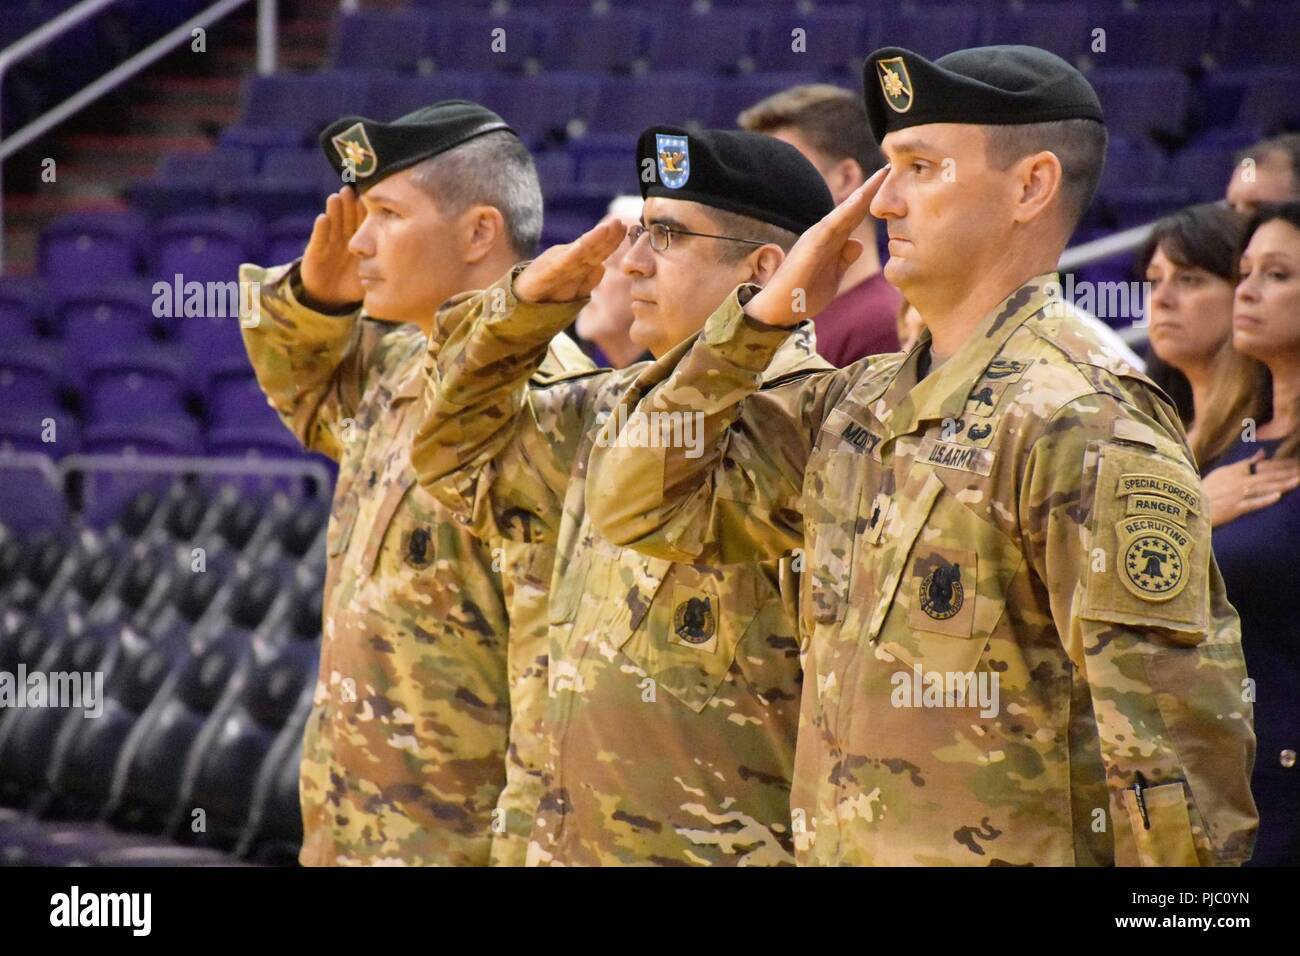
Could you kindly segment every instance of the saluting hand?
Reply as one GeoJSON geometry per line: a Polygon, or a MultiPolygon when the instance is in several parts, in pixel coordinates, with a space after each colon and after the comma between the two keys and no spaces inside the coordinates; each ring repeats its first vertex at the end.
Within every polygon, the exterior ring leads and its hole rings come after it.
{"type": "Polygon", "coordinates": [[[805,232],[794,245],[772,277],[744,308],[745,313],[757,321],[776,326],[791,326],[820,312],[834,299],[846,270],[863,253],[862,243],[850,236],[865,219],[871,202],[888,172],[887,165],[874,174],[838,206],[805,232]]]}
{"type": "Polygon", "coordinates": [[[515,295],[521,301],[536,304],[566,302],[587,297],[603,275],[603,263],[619,246],[628,228],[617,220],[610,220],[597,225],[574,241],[550,248],[527,266],[514,280],[515,295]]]}
{"type": "Polygon", "coordinates": [[[351,186],[345,186],[327,198],[325,213],[317,216],[301,265],[301,276],[304,290],[312,305],[327,311],[336,311],[359,302],[364,298],[364,289],[359,280],[357,269],[358,260],[348,249],[348,244],[366,217],[366,209],[351,186]]]}

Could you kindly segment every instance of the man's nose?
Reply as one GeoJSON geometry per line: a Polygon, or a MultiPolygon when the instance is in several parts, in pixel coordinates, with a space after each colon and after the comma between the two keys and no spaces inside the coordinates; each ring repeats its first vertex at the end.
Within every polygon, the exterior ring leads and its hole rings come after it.
{"type": "Polygon", "coordinates": [[[654,271],[654,256],[650,245],[649,232],[641,234],[628,249],[622,258],[620,269],[624,274],[634,277],[640,276],[644,277],[652,275],[654,271]]]}
{"type": "Polygon", "coordinates": [[[897,167],[891,167],[880,187],[870,204],[869,211],[875,218],[882,219],[898,218],[902,216],[905,208],[896,186],[895,178],[897,171],[897,167]]]}
{"type": "Polygon", "coordinates": [[[347,248],[351,254],[360,258],[367,258],[372,256],[374,252],[373,237],[369,228],[372,217],[368,216],[348,241],[347,248]]]}

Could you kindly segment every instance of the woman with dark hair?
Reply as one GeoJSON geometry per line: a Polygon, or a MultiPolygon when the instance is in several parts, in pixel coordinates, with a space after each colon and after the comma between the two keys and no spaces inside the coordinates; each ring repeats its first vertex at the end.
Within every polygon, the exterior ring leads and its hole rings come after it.
{"type": "Polygon", "coordinates": [[[1268,388],[1261,392],[1249,377],[1223,378],[1209,394],[1210,408],[1240,404],[1246,413],[1206,445],[1217,467],[1204,479],[1214,524],[1213,549],[1231,601],[1240,614],[1243,647],[1254,688],[1257,752],[1252,787],[1261,817],[1254,862],[1258,864],[1300,864],[1300,705],[1300,615],[1292,576],[1300,566],[1300,494],[1292,492],[1300,482],[1300,202],[1261,209],[1246,228],[1233,309],[1232,338],[1233,352],[1266,368],[1268,388]]]}
{"type": "Polygon", "coordinates": [[[1230,346],[1236,259],[1245,220],[1225,206],[1209,204],[1186,208],[1160,221],[1137,256],[1137,271],[1149,285],[1148,310],[1150,349],[1147,374],[1171,396],[1188,431],[1189,442],[1201,462],[1199,416],[1208,406],[1208,396],[1230,346]]]}

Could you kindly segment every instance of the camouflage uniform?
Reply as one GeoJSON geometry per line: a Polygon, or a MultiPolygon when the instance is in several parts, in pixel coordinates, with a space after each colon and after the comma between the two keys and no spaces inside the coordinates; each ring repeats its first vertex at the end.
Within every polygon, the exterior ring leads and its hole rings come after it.
{"type": "Polygon", "coordinates": [[[1176,413],[1150,381],[1105,351],[1069,307],[1047,293],[1046,274],[1027,282],[990,313],[959,352],[918,383],[918,364],[930,337],[910,353],[877,357],[839,371],[760,385],[760,375],[786,335],[745,317],[736,294],[710,318],[700,343],[656,389],[649,375],[623,401],[644,410],[702,409],[708,414],[706,453],[692,460],[673,450],[598,446],[590,462],[588,495],[593,520],[611,539],[665,559],[718,561],[765,559],[806,543],[808,572],[801,581],[801,636],[809,642],[793,808],[801,864],[1234,864],[1251,854],[1257,822],[1248,784],[1255,743],[1238,625],[1211,553],[1205,504],[1176,413]],[[972,706],[981,685],[998,693],[997,707],[972,706]]]}
{"type": "MultiPolygon", "coordinates": [[[[377,323],[356,311],[331,316],[304,306],[297,263],[269,269],[244,264],[240,283],[260,283],[259,315],[250,315],[251,301],[243,302],[244,339],[253,367],[270,403],[305,446],[339,461],[339,474],[327,536],[328,559],[319,681],[305,734],[300,790],[305,830],[302,864],[487,864],[496,806],[506,775],[505,756],[509,709],[506,668],[507,622],[521,635],[544,625],[539,615],[511,617],[489,545],[470,535],[415,480],[408,449],[420,415],[426,337],[415,327],[377,323]]],[[[549,365],[586,362],[571,344],[563,356],[551,354],[549,365]]]]}
{"type": "MultiPolygon", "coordinates": [[[[722,568],[652,559],[612,545],[595,532],[587,515],[585,465],[600,425],[622,392],[644,367],[559,377],[550,385],[523,388],[553,334],[571,321],[583,303],[542,306],[517,303],[509,276],[486,292],[432,356],[431,408],[411,453],[417,472],[448,505],[471,517],[477,532],[545,543],[557,552],[550,594],[549,661],[535,660],[550,681],[543,717],[549,749],[539,775],[544,787],[529,849],[529,864],[793,864],[789,800],[801,676],[794,617],[796,579],[787,562],[745,563],[722,568]]],[[[772,362],[774,375],[829,368],[816,354],[810,323],[788,339],[772,362]]],[[[662,359],[670,364],[690,343],[662,359]]]]}

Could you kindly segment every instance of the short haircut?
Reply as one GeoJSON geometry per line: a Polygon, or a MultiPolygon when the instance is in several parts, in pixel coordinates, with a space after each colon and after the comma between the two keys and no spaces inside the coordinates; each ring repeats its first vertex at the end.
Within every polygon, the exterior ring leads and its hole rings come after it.
{"type": "MultiPolygon", "coordinates": [[[[752,217],[712,207],[706,207],[717,234],[736,238],[776,244],[786,253],[800,236],[791,231],[752,217]]],[[[741,261],[759,247],[743,242],[731,242],[723,240],[712,240],[718,248],[717,259],[722,264],[731,265],[741,261]]]]}
{"type": "Polygon", "coordinates": [[[1070,233],[1077,226],[1092,199],[1103,172],[1108,139],[1104,124],[1092,119],[1076,118],[1039,123],[1012,125],[986,125],[986,154],[990,165],[996,169],[1007,169],[1018,160],[1041,151],[1049,151],[1056,155],[1062,167],[1061,202],[1070,233]]]}
{"type": "Polygon", "coordinates": [[[1286,133],[1262,140],[1238,152],[1234,162],[1239,166],[1245,159],[1253,159],[1257,163],[1263,162],[1273,155],[1282,155],[1287,159],[1292,177],[1292,187],[1295,198],[1300,199],[1300,133],[1286,133]]]}
{"type": "Polygon", "coordinates": [[[413,167],[412,181],[432,197],[446,216],[456,216],[475,205],[490,205],[502,214],[512,251],[521,259],[534,255],[540,239],[543,221],[543,199],[533,157],[513,133],[498,131],[479,136],[446,152],[425,160],[413,167]]]}
{"type": "Polygon", "coordinates": [[[831,84],[809,84],[795,86],[766,98],[740,114],[736,123],[743,129],[768,134],[784,128],[794,128],[808,144],[835,162],[849,157],[857,162],[866,178],[886,164],[883,155],[872,138],[862,97],[831,84]]]}

